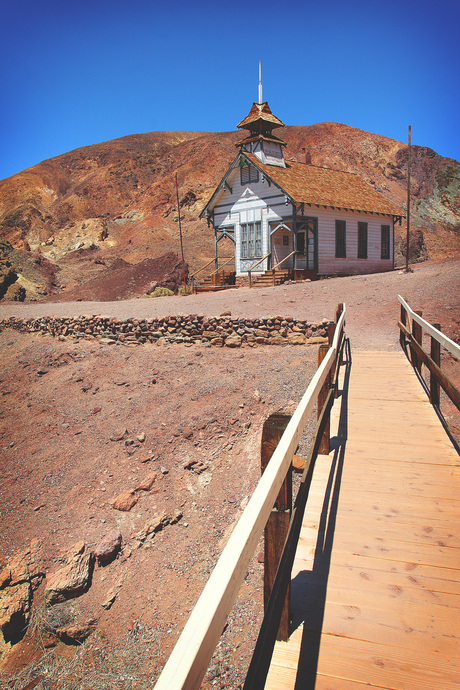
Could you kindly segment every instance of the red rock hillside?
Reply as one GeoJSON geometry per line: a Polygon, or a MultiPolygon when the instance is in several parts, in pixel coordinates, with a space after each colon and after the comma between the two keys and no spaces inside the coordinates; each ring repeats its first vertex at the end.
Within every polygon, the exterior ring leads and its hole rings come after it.
{"type": "MultiPolygon", "coordinates": [[[[175,173],[178,177],[185,256],[190,271],[196,270],[213,256],[213,236],[198,215],[236,153],[235,144],[241,137],[241,133],[153,132],[130,136],[78,149],[41,163],[0,182],[0,296],[9,299],[112,299],[145,294],[153,284],[177,289],[181,279],[180,253],[175,184],[175,173]],[[129,275],[129,289],[123,288],[119,275],[129,275]]],[[[357,173],[405,211],[407,192],[407,145],[334,122],[308,126],[285,127],[282,135],[288,144],[286,155],[295,159],[302,146],[312,153],[312,163],[357,173]]],[[[412,228],[411,261],[449,256],[458,253],[460,229],[460,164],[454,160],[441,157],[427,147],[412,146],[412,228]]],[[[404,225],[398,228],[396,263],[403,263],[401,239],[407,233],[404,225]]]]}

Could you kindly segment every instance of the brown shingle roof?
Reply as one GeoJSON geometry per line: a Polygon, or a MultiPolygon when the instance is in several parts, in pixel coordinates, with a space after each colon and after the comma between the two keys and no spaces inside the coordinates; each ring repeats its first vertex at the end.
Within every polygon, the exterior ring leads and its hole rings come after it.
{"type": "Polygon", "coordinates": [[[278,127],[284,127],[284,123],[271,112],[267,102],[264,102],[260,104],[254,102],[249,113],[237,126],[239,128],[244,128],[249,129],[252,124],[261,120],[270,123],[273,128],[278,127]]]}
{"type": "Polygon", "coordinates": [[[399,209],[371,186],[355,174],[291,161],[286,161],[286,168],[262,164],[260,160],[252,154],[243,151],[244,156],[249,160],[297,203],[301,203],[338,208],[399,216],[403,215],[399,209]]]}

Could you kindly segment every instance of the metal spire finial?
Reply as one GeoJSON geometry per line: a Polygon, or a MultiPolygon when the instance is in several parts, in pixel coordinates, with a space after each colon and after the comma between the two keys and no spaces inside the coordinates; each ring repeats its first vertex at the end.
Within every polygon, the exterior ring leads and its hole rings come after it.
{"type": "Polygon", "coordinates": [[[261,61],[259,61],[259,77],[258,96],[258,100],[259,104],[262,104],[263,100],[262,95],[262,86],[261,67],[261,61]]]}

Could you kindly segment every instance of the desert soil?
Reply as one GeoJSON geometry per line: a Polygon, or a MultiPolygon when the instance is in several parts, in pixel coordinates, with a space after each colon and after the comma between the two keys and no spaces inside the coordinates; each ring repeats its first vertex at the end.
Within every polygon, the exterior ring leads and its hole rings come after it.
{"type": "MultiPolygon", "coordinates": [[[[0,503],[2,531],[0,566],[37,536],[43,541],[44,567],[50,573],[62,566],[64,550],[82,538],[91,549],[114,527],[122,532],[122,551],[110,565],[95,568],[89,591],[64,605],[64,615],[77,621],[97,619],[95,631],[81,647],[70,647],[49,637],[44,627],[43,583],[34,596],[32,624],[22,640],[13,646],[3,644],[0,671],[5,688],[151,688],[260,476],[260,435],[263,422],[273,411],[293,412],[317,366],[317,346],[264,346],[236,349],[175,345],[103,345],[94,340],[57,340],[48,335],[21,334],[7,328],[1,331],[0,503]],[[138,501],[130,511],[114,510],[111,500],[122,493],[136,488],[152,475],[156,478],[150,490],[137,490],[138,501]],[[150,519],[163,513],[181,517],[144,542],[136,538],[150,519]],[[101,606],[112,587],[118,594],[108,611],[101,606]]],[[[347,303],[347,332],[353,349],[397,349],[399,308],[396,297],[399,292],[431,322],[441,322],[444,332],[458,342],[460,338],[460,260],[418,264],[410,274],[400,272],[324,280],[249,291],[246,287],[213,294],[113,302],[28,304],[1,303],[0,317],[17,316],[96,314],[141,318],[181,313],[200,313],[215,317],[229,309],[234,317],[297,316],[314,322],[332,318],[338,302],[347,303]]],[[[203,688],[238,688],[243,680],[262,615],[262,585],[261,542],[250,566],[238,600],[204,682],[203,688]]],[[[460,440],[459,418],[445,400],[442,407],[454,435],[460,440]]],[[[446,355],[442,365],[459,384],[458,362],[446,355]]],[[[306,434],[298,454],[305,454],[309,442],[306,434]]]]}

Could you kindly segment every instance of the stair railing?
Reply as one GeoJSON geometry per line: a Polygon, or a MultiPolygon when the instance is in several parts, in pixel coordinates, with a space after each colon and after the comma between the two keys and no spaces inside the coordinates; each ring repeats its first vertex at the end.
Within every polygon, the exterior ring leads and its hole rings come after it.
{"type": "Polygon", "coordinates": [[[296,250],[294,250],[274,266],[272,267],[273,285],[274,286],[276,285],[275,270],[280,266],[288,259],[295,254],[296,254],[296,250]]]}
{"type": "Polygon", "coordinates": [[[248,284],[249,288],[251,288],[252,278],[251,274],[253,270],[265,260],[269,257],[271,256],[271,252],[268,252],[268,253],[254,264],[252,265],[250,269],[247,270],[248,276],[248,284]]]}

